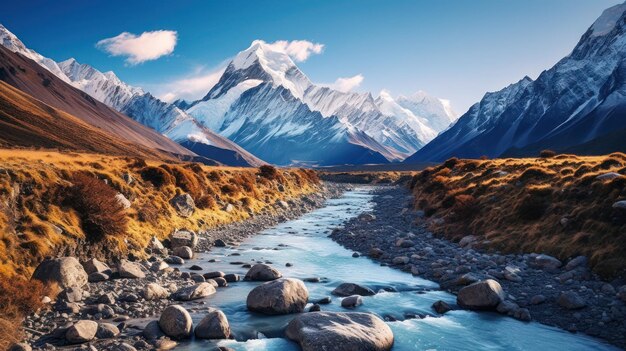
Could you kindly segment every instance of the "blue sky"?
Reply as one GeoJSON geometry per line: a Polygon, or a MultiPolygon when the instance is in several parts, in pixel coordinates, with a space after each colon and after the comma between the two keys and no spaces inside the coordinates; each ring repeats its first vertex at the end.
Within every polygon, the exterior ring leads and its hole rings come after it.
{"type": "MultiPolygon", "coordinates": [[[[208,77],[229,58],[248,47],[253,40],[306,40],[324,45],[323,52],[297,64],[314,82],[331,83],[340,77],[351,77],[361,73],[365,80],[355,90],[377,93],[384,88],[396,95],[424,90],[436,96],[450,99],[457,112],[462,113],[488,91],[495,91],[528,75],[533,78],[569,53],[582,35],[604,9],[621,2],[614,0],[436,0],[390,1],[357,0],[287,1],[11,1],[3,4],[0,21],[32,48],[44,55],[60,61],[73,56],[82,63],[88,63],[103,71],[112,70],[122,79],[134,85],[145,87],[161,96],[180,85],[189,85],[197,77],[208,77]],[[177,31],[177,42],[172,54],[131,66],[121,57],[114,57],[95,46],[98,41],[127,32],[138,34],[157,30],[177,31]]],[[[198,91],[184,93],[200,97],[207,92],[198,91]]]]}

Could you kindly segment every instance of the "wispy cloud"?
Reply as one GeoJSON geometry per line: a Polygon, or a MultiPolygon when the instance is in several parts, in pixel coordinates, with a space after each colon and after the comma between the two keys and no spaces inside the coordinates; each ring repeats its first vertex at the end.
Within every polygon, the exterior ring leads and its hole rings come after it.
{"type": "Polygon", "coordinates": [[[201,67],[196,69],[193,73],[181,78],[177,79],[154,86],[151,88],[155,95],[164,101],[169,102],[179,99],[183,99],[191,101],[199,99],[208,93],[213,86],[217,83],[224,72],[226,66],[221,66],[208,71],[201,67]]]}
{"type": "Polygon", "coordinates": [[[299,62],[303,62],[307,60],[311,55],[316,54],[321,54],[324,48],[324,44],[316,43],[311,42],[306,40],[295,40],[291,41],[283,40],[276,41],[272,43],[266,43],[261,40],[257,41],[262,42],[270,46],[275,50],[283,52],[289,55],[294,61],[299,62]]]}
{"type": "Polygon", "coordinates": [[[146,31],[139,35],[124,32],[114,37],[101,40],[95,45],[100,49],[107,52],[113,56],[126,56],[126,62],[131,65],[139,64],[148,61],[155,60],[162,56],[171,54],[173,52],[177,42],[177,32],[168,30],[146,31]]]}
{"type": "Polygon", "coordinates": [[[361,73],[351,77],[342,77],[337,79],[334,83],[330,84],[322,84],[336,90],[343,92],[348,92],[360,86],[364,79],[364,77],[361,73]]]}

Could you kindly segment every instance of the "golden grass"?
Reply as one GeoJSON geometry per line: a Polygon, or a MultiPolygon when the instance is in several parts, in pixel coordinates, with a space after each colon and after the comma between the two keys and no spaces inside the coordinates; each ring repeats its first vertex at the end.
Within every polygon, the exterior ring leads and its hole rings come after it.
{"type": "Polygon", "coordinates": [[[483,236],[489,243],[489,248],[506,252],[545,252],[564,259],[578,255],[587,255],[595,271],[605,277],[625,276],[626,265],[626,212],[611,207],[615,202],[626,199],[626,155],[619,153],[603,156],[553,155],[546,152],[541,158],[478,160],[462,160],[452,159],[439,166],[427,169],[414,176],[411,186],[415,197],[415,206],[424,210],[427,215],[441,217],[445,221],[431,221],[431,230],[455,241],[468,234],[483,236]],[[623,176],[614,179],[601,180],[596,177],[609,172],[616,172],[623,176]]]}
{"type": "MultiPolygon", "coordinates": [[[[74,177],[78,173],[107,182],[109,187],[122,194],[133,203],[131,208],[125,211],[126,233],[104,233],[101,245],[118,254],[131,253],[141,256],[149,239],[154,235],[161,239],[166,238],[173,230],[183,228],[197,230],[247,218],[252,214],[271,206],[278,200],[285,200],[316,191],[320,183],[313,171],[297,169],[276,170],[275,179],[264,178],[257,168],[213,167],[187,163],[169,163],[125,157],[45,151],[13,150],[0,150],[0,277],[19,275],[28,277],[36,265],[45,257],[64,245],[76,245],[77,240],[86,241],[95,233],[86,232],[85,211],[66,201],[67,191],[76,187],[74,177]],[[180,217],[169,203],[173,196],[188,192],[200,205],[189,218],[180,217]],[[127,172],[134,180],[128,185],[123,177],[127,172]],[[231,212],[222,211],[228,203],[235,207],[231,212]]],[[[87,203],[90,210],[100,208],[98,203],[87,203]]],[[[88,189],[83,189],[81,196],[88,196],[88,189]]]]}

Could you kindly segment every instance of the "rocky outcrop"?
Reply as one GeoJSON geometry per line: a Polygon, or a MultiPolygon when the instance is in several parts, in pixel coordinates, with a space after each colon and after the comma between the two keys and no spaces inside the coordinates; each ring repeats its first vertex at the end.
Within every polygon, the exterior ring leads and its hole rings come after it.
{"type": "Polygon", "coordinates": [[[312,351],[323,350],[330,351],[353,350],[384,351],[392,348],[394,341],[393,333],[386,323],[373,314],[361,313],[310,312],[298,316],[289,323],[286,332],[286,336],[299,344],[303,351],[312,351]]]}

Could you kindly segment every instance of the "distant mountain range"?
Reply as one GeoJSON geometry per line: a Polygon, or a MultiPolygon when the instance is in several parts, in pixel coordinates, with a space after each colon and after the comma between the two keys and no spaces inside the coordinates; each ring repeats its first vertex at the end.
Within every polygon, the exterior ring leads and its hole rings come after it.
{"type": "Polygon", "coordinates": [[[263,163],[256,155],[269,162],[281,165],[299,164],[316,165],[383,163],[402,160],[423,146],[456,118],[448,102],[420,93],[395,100],[386,92],[375,98],[369,93],[342,92],[323,86],[314,84],[301,72],[288,55],[275,49],[261,41],[257,41],[249,48],[240,53],[231,61],[218,84],[200,101],[167,103],[138,88],[124,83],[112,72],[103,73],[92,67],[72,59],[57,63],[26,47],[18,38],[0,25],[0,40],[6,48],[32,59],[64,81],[85,92],[97,100],[158,131],[198,154],[231,165],[259,165],[263,163]]]}
{"type": "Polygon", "coordinates": [[[497,92],[487,93],[481,101],[470,108],[455,124],[409,158],[404,162],[442,161],[450,157],[477,158],[483,155],[491,157],[508,156],[536,156],[541,149],[552,149],[559,152],[572,152],[582,154],[602,154],[626,150],[626,3],[607,9],[584,34],[571,54],[559,61],[555,66],[544,72],[534,81],[527,77],[497,92]]]}

